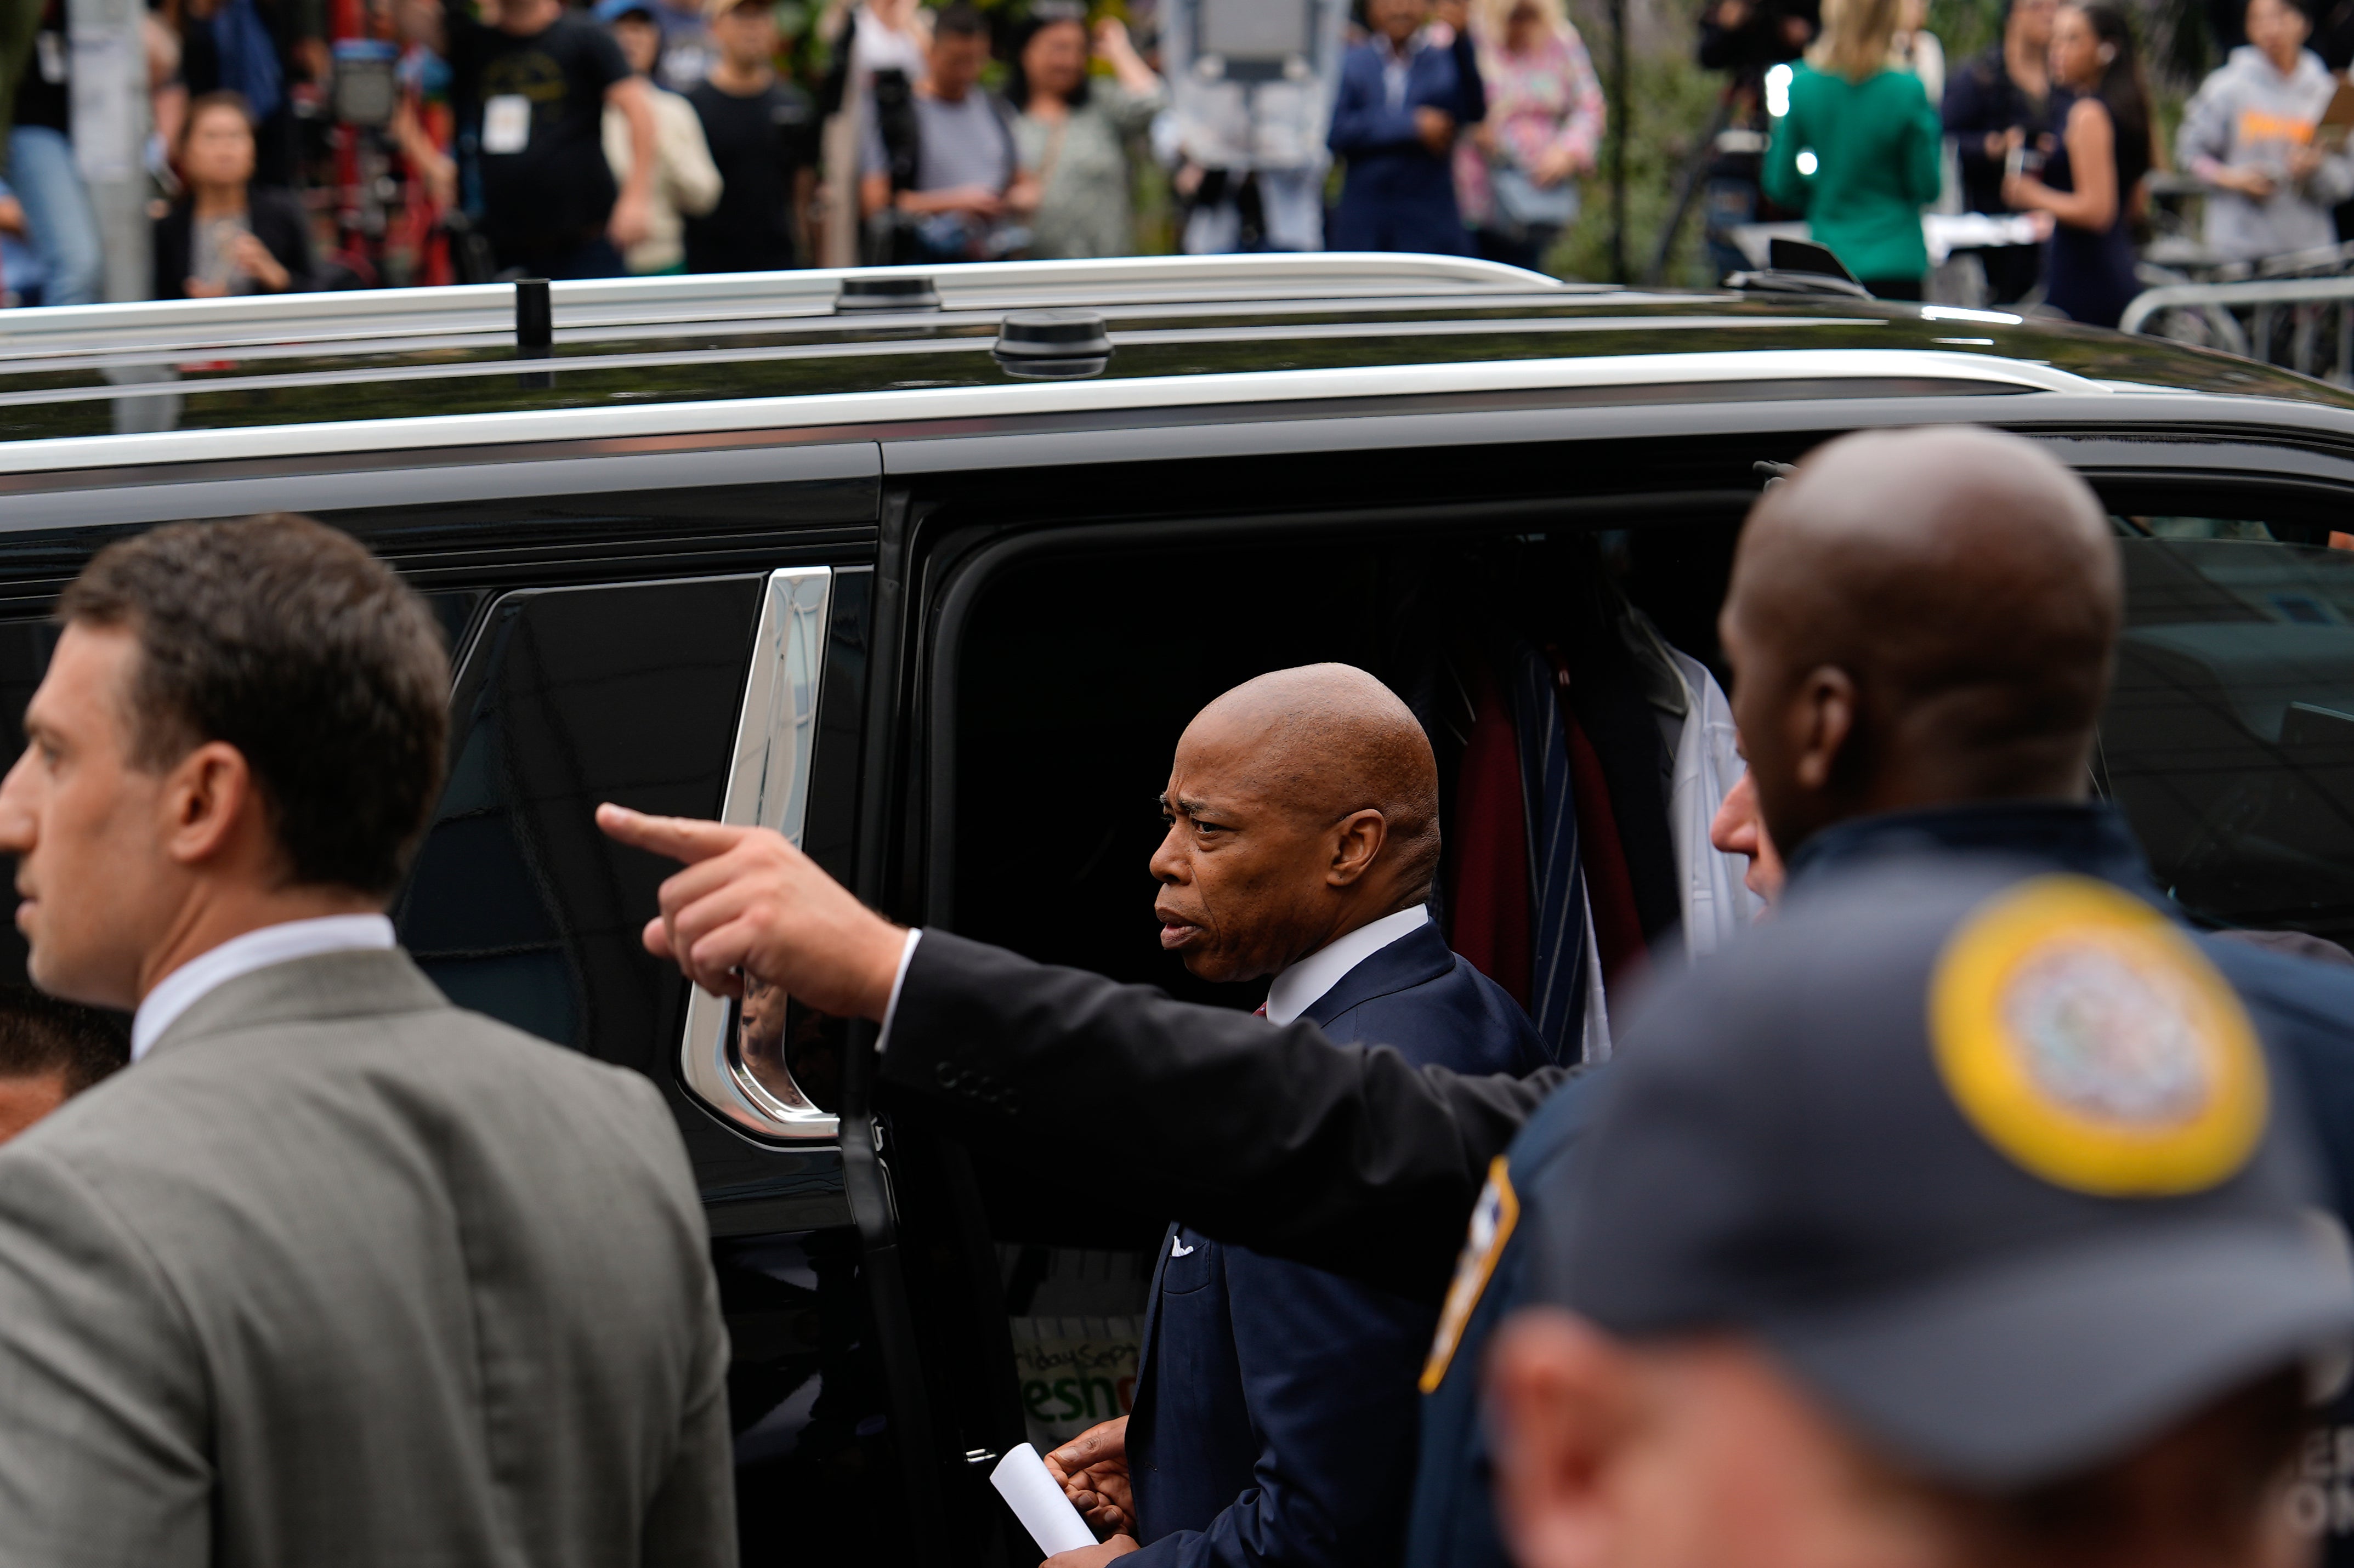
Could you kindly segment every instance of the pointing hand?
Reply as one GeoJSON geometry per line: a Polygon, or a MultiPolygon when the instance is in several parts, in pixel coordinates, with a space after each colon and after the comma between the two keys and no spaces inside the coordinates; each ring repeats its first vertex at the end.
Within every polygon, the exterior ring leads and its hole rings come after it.
{"type": "Polygon", "coordinates": [[[695,819],[650,816],[608,803],[597,810],[599,828],[621,842],[686,863],[659,889],[660,916],[649,922],[642,938],[650,953],[674,960],[690,980],[714,994],[739,996],[748,974],[825,1013],[882,1019],[906,942],[906,932],[867,908],[776,832],[695,819]]]}

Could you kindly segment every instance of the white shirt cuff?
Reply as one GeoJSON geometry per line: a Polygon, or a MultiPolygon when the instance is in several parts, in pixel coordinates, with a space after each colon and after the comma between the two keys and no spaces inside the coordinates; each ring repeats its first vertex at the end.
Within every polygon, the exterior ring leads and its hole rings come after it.
{"type": "Polygon", "coordinates": [[[886,1049],[900,995],[913,955],[922,933],[921,928],[911,928],[907,933],[875,1043],[878,1056],[886,1049]]]}

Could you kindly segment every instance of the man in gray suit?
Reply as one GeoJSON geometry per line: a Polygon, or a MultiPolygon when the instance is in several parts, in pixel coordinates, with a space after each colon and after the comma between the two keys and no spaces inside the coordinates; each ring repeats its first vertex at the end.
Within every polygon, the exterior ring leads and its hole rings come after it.
{"type": "Polygon", "coordinates": [[[61,640],[25,721],[30,745],[0,787],[0,849],[19,855],[17,915],[37,985],[75,1001],[135,1011],[133,1065],[0,1150],[0,1564],[178,1565],[715,1565],[735,1561],[725,1334],[691,1173],[666,1107],[652,1085],[452,1007],[396,947],[383,907],[428,820],[440,778],[449,673],[424,606],[359,545],[311,521],[285,517],[161,528],[103,551],[60,599],[61,640]]]}

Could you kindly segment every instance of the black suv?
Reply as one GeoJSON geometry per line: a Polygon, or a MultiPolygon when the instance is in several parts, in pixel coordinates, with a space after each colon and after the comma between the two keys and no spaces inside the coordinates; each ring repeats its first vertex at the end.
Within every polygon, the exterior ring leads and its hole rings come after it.
{"type": "Polygon", "coordinates": [[[1340,658],[1382,673],[1429,715],[1443,758],[1459,758],[1479,652],[1617,605],[1723,677],[1713,626],[1737,527],[1770,468],[1856,427],[1975,421],[2041,439],[2106,497],[2128,569],[2131,622],[2094,770],[2192,919],[2354,936],[2354,397],[2222,355],[1999,314],[1786,293],[1633,293],[1437,258],[1331,256],[993,266],[469,290],[10,313],[0,349],[0,681],[19,714],[50,647],[49,603],[98,545],[158,521],[296,510],[349,530],[401,569],[439,610],[455,656],[451,767],[437,819],[395,911],[405,942],[455,1000],[655,1079],[671,1097],[703,1185],[731,1329],[745,1561],[1024,1563],[1034,1559],[986,1487],[988,1463],[1026,1436],[1044,1443],[1123,1410],[1157,1216],[1123,1210],[1118,1170],[1059,1167],[1055,1149],[966,1149],[907,1113],[871,1111],[871,1033],[765,997],[737,1008],[695,993],[638,945],[663,866],[598,835],[597,801],[774,825],[891,916],[1215,1001],[1157,949],[1147,863],[1172,741],[1208,697],[1263,669],[1340,658]]]}

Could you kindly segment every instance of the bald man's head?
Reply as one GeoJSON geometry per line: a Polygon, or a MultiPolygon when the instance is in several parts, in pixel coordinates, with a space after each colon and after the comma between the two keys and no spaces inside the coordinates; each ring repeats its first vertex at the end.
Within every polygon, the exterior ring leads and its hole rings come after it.
{"type": "Polygon", "coordinates": [[[1162,887],[1156,903],[1163,947],[1181,953],[1189,969],[1204,979],[1238,981],[1272,974],[1350,930],[1426,899],[1440,856],[1437,765],[1426,734],[1402,701],[1369,673],[1344,664],[1321,664],[1270,673],[1227,692],[1199,713],[1180,739],[1162,807],[1170,830],[1150,864],[1162,887]]]}
{"type": "Polygon", "coordinates": [[[1975,800],[2081,797],[2121,619],[2122,587],[2115,542],[2102,505],[2085,484],[2032,440],[1970,428],[1849,435],[1819,450],[1755,506],[1742,537],[1720,629],[1735,679],[1734,705],[1768,830],[1786,853],[1830,822],[1870,812],[1975,800]]]}

